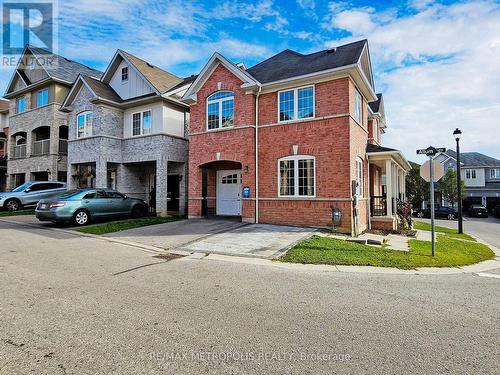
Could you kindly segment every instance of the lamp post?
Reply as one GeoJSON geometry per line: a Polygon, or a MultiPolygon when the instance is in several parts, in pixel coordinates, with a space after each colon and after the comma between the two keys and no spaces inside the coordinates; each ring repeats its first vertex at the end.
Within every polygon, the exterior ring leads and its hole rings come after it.
{"type": "Polygon", "coordinates": [[[458,205],[458,233],[463,233],[463,227],[462,208],[461,185],[461,176],[460,153],[460,147],[459,143],[462,133],[460,129],[456,128],[453,134],[455,138],[456,142],[456,159],[457,181],[458,205]]]}

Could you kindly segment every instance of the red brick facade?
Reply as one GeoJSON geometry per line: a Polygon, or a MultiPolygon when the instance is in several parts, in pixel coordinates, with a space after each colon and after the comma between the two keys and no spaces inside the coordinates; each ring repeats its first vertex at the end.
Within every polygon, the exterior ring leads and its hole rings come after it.
{"type": "MultiPolygon", "coordinates": [[[[351,79],[346,77],[314,84],[315,96],[315,119],[278,123],[278,96],[277,91],[260,94],[259,102],[259,222],[266,223],[324,226],[331,225],[331,206],[341,208],[342,216],[341,229],[351,234],[354,227],[352,181],[356,179],[356,158],[363,160],[363,196],[358,200],[357,223],[359,232],[367,228],[368,220],[368,163],[365,150],[368,139],[368,109],[366,101],[363,102],[363,119],[359,125],[353,118],[355,87],[351,79]],[[293,155],[293,144],[298,146],[297,154],[315,157],[315,179],[316,197],[285,198],[278,195],[278,162],[280,158],[293,155]]],[[[255,217],[255,93],[245,93],[241,87],[242,81],[220,63],[196,93],[196,103],[191,106],[189,167],[189,216],[198,216],[202,215],[203,166],[207,172],[206,182],[207,186],[206,196],[208,213],[215,212],[215,202],[216,170],[242,168],[242,186],[250,187],[251,197],[242,201],[242,220],[253,221],[255,217]],[[206,117],[206,97],[219,90],[230,90],[234,92],[234,128],[207,132],[206,117]]]]}

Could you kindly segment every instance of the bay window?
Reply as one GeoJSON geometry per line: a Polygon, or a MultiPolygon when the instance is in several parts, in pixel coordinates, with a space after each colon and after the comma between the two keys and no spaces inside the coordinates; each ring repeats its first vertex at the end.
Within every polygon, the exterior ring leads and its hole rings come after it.
{"type": "Polygon", "coordinates": [[[132,135],[135,136],[149,134],[151,133],[152,122],[151,117],[151,109],[146,111],[138,112],[132,114],[132,135]]]}
{"type": "Polygon", "coordinates": [[[83,112],[77,116],[77,138],[80,138],[92,136],[92,132],[93,114],[92,112],[83,112]]]}
{"type": "Polygon", "coordinates": [[[213,94],[207,98],[207,129],[210,130],[232,127],[234,126],[234,93],[230,91],[221,91],[213,94]]]}
{"type": "Polygon", "coordinates": [[[313,118],[315,114],[314,86],[303,87],[278,92],[279,122],[283,122],[309,118],[313,118]]]}
{"type": "Polygon", "coordinates": [[[278,180],[278,192],[281,197],[315,197],[315,159],[311,156],[291,156],[279,159],[278,164],[279,173],[278,180]]]}

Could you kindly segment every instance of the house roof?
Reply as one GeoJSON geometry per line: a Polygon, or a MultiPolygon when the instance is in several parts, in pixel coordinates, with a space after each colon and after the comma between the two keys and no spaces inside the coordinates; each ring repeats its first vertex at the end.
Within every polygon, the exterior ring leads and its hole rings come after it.
{"type": "Polygon", "coordinates": [[[287,49],[248,69],[246,71],[258,81],[263,84],[322,71],[349,65],[356,64],[359,60],[367,42],[367,39],[310,54],[303,54],[287,49]]]}
{"type": "Polygon", "coordinates": [[[83,74],[98,78],[102,75],[102,72],[77,62],[38,47],[28,46],[28,48],[34,56],[34,57],[38,59],[43,57],[45,59],[49,56],[54,59],[55,63],[49,67],[45,66],[44,67],[50,77],[73,83],[75,81],[79,74],[83,74]]]}
{"type": "Polygon", "coordinates": [[[143,60],[127,52],[122,50],[117,51],[122,54],[144,77],[159,93],[164,93],[180,83],[183,82],[183,79],[176,76],[143,60]]]}
{"type": "Polygon", "coordinates": [[[168,91],[173,91],[180,88],[193,82],[197,79],[198,75],[194,75],[194,74],[188,77],[182,78],[182,81],[176,85],[170,88],[168,91]]]}
{"type": "MultiPolygon", "coordinates": [[[[469,166],[480,167],[500,167],[500,160],[494,158],[483,154],[478,152],[466,152],[464,153],[460,153],[460,159],[461,165],[465,166],[465,167],[469,166]]],[[[449,149],[445,153],[450,157],[456,159],[457,156],[455,151],[449,149]]]]}
{"type": "Polygon", "coordinates": [[[113,89],[109,84],[101,82],[100,80],[88,76],[82,75],[82,77],[97,97],[119,103],[124,102],[121,98],[113,89]]]}
{"type": "Polygon", "coordinates": [[[375,113],[379,112],[380,108],[380,106],[382,99],[382,94],[380,93],[379,93],[375,95],[377,95],[377,100],[372,102],[370,102],[368,103],[372,111],[375,113]]]}
{"type": "Polygon", "coordinates": [[[373,144],[367,144],[366,148],[366,152],[369,153],[388,152],[398,152],[400,151],[392,148],[391,148],[380,146],[373,144]]]}

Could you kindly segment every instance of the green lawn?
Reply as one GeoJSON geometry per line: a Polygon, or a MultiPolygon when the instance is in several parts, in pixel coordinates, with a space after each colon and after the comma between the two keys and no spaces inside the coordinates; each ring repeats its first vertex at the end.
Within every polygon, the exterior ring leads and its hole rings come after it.
{"type": "Polygon", "coordinates": [[[431,249],[431,243],[426,241],[410,240],[409,244],[410,248],[409,252],[396,251],[319,236],[314,236],[301,242],[286,253],[279,260],[286,262],[316,264],[343,265],[394,267],[404,269],[412,269],[422,267],[453,267],[473,264],[485,260],[492,259],[496,256],[486,245],[464,241],[440,234],[437,241],[436,256],[432,258],[431,249]]]}
{"type": "Polygon", "coordinates": [[[165,223],[171,222],[183,219],[183,217],[179,216],[171,216],[167,217],[150,217],[130,219],[100,223],[87,226],[78,229],[78,231],[85,233],[100,235],[130,229],[146,226],[165,223]]]}
{"type": "MultiPolygon", "coordinates": [[[[436,232],[443,233],[444,233],[451,237],[467,240],[472,241],[476,241],[474,238],[469,235],[465,233],[459,234],[457,229],[455,229],[439,226],[436,225],[435,228],[436,232]]],[[[426,222],[414,221],[413,226],[415,230],[431,231],[431,224],[426,222]]]]}
{"type": "Polygon", "coordinates": [[[34,210],[32,209],[25,209],[27,210],[9,211],[0,211],[0,217],[16,216],[25,215],[34,215],[34,210]]]}

